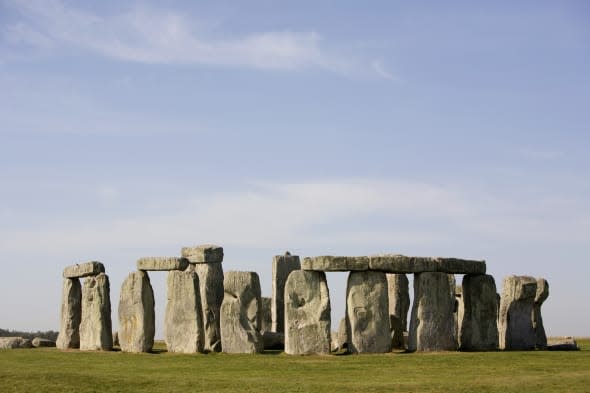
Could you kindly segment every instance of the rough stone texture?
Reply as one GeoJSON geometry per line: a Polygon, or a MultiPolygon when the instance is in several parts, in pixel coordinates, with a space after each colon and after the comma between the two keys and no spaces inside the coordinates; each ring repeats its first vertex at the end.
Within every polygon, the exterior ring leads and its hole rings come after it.
{"type": "Polygon", "coordinates": [[[568,350],[580,350],[575,339],[572,337],[557,337],[553,338],[549,338],[548,340],[546,349],[549,350],[567,351],[568,350]]]}
{"type": "Polygon", "coordinates": [[[344,350],[344,349],[348,350],[349,346],[350,338],[347,326],[346,316],[339,321],[337,340],[339,345],[338,346],[340,350],[344,350]]]}
{"type": "Polygon", "coordinates": [[[390,322],[392,333],[392,344],[393,348],[404,348],[405,346],[403,334],[407,329],[407,316],[410,305],[409,286],[408,277],[404,274],[387,274],[389,298],[389,310],[390,322]]]}
{"type": "Polygon", "coordinates": [[[113,334],[113,346],[119,346],[118,331],[114,331],[113,334]]]}
{"type": "Polygon", "coordinates": [[[271,307],[272,299],[269,297],[261,297],[261,309],[260,332],[262,333],[268,331],[272,331],[272,322],[271,307]]]}
{"type": "Polygon", "coordinates": [[[456,350],[457,346],[455,334],[456,330],[454,313],[455,309],[455,279],[453,275],[439,272],[425,272],[414,275],[414,297],[408,342],[408,351],[435,351],[456,350]]]}
{"type": "Polygon", "coordinates": [[[228,353],[259,353],[263,351],[264,344],[260,329],[261,305],[261,292],[259,278],[256,272],[245,272],[231,271],[225,273],[224,282],[224,296],[220,311],[221,341],[222,351],[228,353]]]}
{"type": "Polygon", "coordinates": [[[465,275],[463,279],[461,291],[462,295],[458,315],[458,324],[459,330],[458,335],[459,349],[469,351],[479,351],[494,350],[498,349],[498,329],[497,325],[498,311],[496,296],[496,287],[494,278],[490,275],[465,275]]]}
{"type": "Polygon", "coordinates": [[[357,257],[345,256],[319,256],[311,258],[305,257],[302,266],[302,270],[319,271],[364,271],[369,269],[369,258],[362,256],[357,257]]]}
{"type": "Polygon", "coordinates": [[[263,336],[264,348],[266,350],[284,350],[284,334],[277,332],[266,331],[261,335],[263,336]]]}
{"type": "Polygon", "coordinates": [[[498,328],[499,332],[499,348],[508,350],[512,349],[517,350],[530,350],[535,348],[536,342],[536,337],[532,319],[535,299],[537,288],[537,283],[535,278],[527,276],[509,276],[504,279],[500,305],[498,328]]]}
{"type": "Polygon", "coordinates": [[[285,353],[290,354],[329,354],[331,341],[330,320],[330,304],[329,293],[325,273],[317,271],[296,270],[290,274],[285,285],[285,353]]]}
{"type": "Polygon", "coordinates": [[[42,347],[56,347],[56,343],[55,341],[39,337],[35,337],[32,341],[32,346],[37,348],[42,347]]]}
{"type": "Polygon", "coordinates": [[[181,250],[181,256],[188,259],[190,263],[196,264],[203,263],[222,263],[224,255],[223,248],[219,246],[207,244],[205,245],[201,245],[194,247],[183,247],[181,250]]]}
{"type": "Polygon", "coordinates": [[[121,350],[125,352],[150,352],[153,346],[155,330],[155,321],[154,298],[153,291],[148,274],[142,271],[131,272],[122,285],[118,309],[119,323],[118,339],[121,350]]]}
{"type": "Polygon", "coordinates": [[[452,274],[486,274],[486,265],[485,261],[467,260],[455,258],[437,258],[437,271],[452,274]]]}
{"type": "Polygon", "coordinates": [[[108,275],[101,273],[99,275],[86,278],[82,289],[82,316],[80,326],[80,350],[111,350],[113,345],[112,338],[111,308],[110,297],[110,287],[108,275]]]}
{"type": "Polygon", "coordinates": [[[284,289],[287,278],[292,271],[301,269],[300,257],[296,255],[291,255],[287,251],[284,255],[273,257],[272,266],[272,302],[271,306],[272,320],[272,331],[277,332],[284,332],[284,289]]]}
{"type": "Polygon", "coordinates": [[[173,270],[168,273],[167,282],[167,302],[165,314],[164,331],[166,345],[169,352],[193,353],[198,352],[203,352],[204,348],[204,334],[201,305],[200,284],[199,278],[195,272],[191,271],[182,272],[173,270]]]}
{"type": "Polygon", "coordinates": [[[79,278],[98,275],[100,273],[104,273],[105,271],[104,265],[102,263],[95,261],[90,261],[92,262],[83,263],[69,266],[64,269],[63,274],[63,278],[79,278]]]}
{"type": "Polygon", "coordinates": [[[12,349],[31,348],[32,346],[31,340],[20,337],[0,337],[0,349],[12,349]]]}
{"type": "Polygon", "coordinates": [[[543,320],[541,311],[541,307],[549,295],[549,285],[546,279],[541,278],[537,278],[537,288],[533,312],[533,325],[535,330],[536,340],[536,345],[537,349],[546,349],[547,345],[547,338],[543,323],[543,320]]]}
{"type": "Polygon", "coordinates": [[[144,257],[137,260],[137,270],[148,271],[160,271],[181,270],[185,270],[188,266],[188,261],[186,258],[170,257],[144,257]]]}
{"type": "Polygon", "coordinates": [[[82,313],[81,309],[82,299],[81,285],[79,279],[64,278],[63,282],[60,324],[60,331],[56,343],[57,348],[61,349],[80,348],[80,334],[79,330],[82,313]]]}
{"type": "Polygon", "coordinates": [[[388,284],[385,272],[365,271],[363,272],[350,272],[348,277],[346,309],[347,329],[349,333],[348,349],[354,353],[382,353],[391,351],[392,345],[389,311],[389,303],[388,284]]]}
{"type": "Polygon", "coordinates": [[[383,271],[390,273],[410,273],[433,272],[442,272],[452,274],[483,274],[487,271],[485,261],[466,260],[455,258],[425,257],[419,257],[407,256],[396,254],[384,254],[369,257],[369,270],[383,271]]]}

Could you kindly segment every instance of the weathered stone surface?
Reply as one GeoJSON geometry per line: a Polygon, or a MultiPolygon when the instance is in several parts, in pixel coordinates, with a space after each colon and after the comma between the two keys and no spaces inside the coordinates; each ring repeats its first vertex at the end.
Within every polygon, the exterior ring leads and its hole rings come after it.
{"type": "Polygon", "coordinates": [[[497,325],[498,311],[498,307],[496,297],[496,287],[494,278],[490,275],[465,275],[462,282],[461,297],[461,304],[458,315],[458,322],[459,330],[458,334],[459,342],[459,349],[467,351],[481,351],[494,350],[498,349],[498,329],[497,325]]]}
{"type": "Polygon", "coordinates": [[[56,343],[55,341],[39,337],[35,337],[32,341],[32,346],[37,348],[42,347],[56,347],[56,343]]]}
{"type": "Polygon", "coordinates": [[[348,349],[354,353],[381,353],[391,351],[392,344],[389,313],[388,286],[386,274],[382,272],[370,271],[350,272],[347,285],[347,298],[346,307],[347,329],[349,333],[348,349]]]}
{"type": "Polygon", "coordinates": [[[277,332],[266,331],[261,335],[263,336],[264,348],[266,350],[284,350],[284,334],[277,332]]]}
{"type": "Polygon", "coordinates": [[[181,256],[188,259],[190,263],[196,264],[205,263],[222,263],[224,255],[223,248],[219,246],[208,244],[204,245],[200,245],[195,247],[183,247],[181,250],[181,256]]]}
{"type": "Polygon", "coordinates": [[[301,269],[305,270],[314,271],[364,271],[369,269],[369,258],[364,256],[355,257],[349,256],[318,256],[309,258],[309,257],[304,258],[301,269]]]}
{"type": "Polygon", "coordinates": [[[549,285],[546,279],[541,278],[537,278],[537,287],[534,306],[533,313],[533,325],[535,330],[536,340],[536,347],[539,349],[545,349],[547,346],[547,339],[543,323],[541,308],[542,305],[549,296],[549,285]]]}
{"type": "Polygon", "coordinates": [[[143,271],[137,271],[129,274],[125,281],[123,282],[120,293],[120,299],[118,308],[119,324],[118,339],[121,350],[125,352],[150,352],[153,346],[155,329],[154,295],[148,274],[143,271]]]}
{"type": "Polygon", "coordinates": [[[272,299],[269,297],[261,297],[261,311],[260,332],[262,333],[268,331],[272,331],[272,324],[271,307],[272,299]]]}
{"type": "Polygon", "coordinates": [[[137,269],[144,271],[160,271],[181,270],[185,270],[188,266],[188,259],[184,258],[172,257],[144,257],[137,260],[137,269]]]}
{"type": "Polygon", "coordinates": [[[550,338],[548,340],[546,349],[549,350],[563,351],[572,350],[580,350],[575,339],[572,337],[556,337],[550,338]]]}
{"type": "Polygon", "coordinates": [[[292,271],[301,269],[301,265],[299,256],[290,254],[288,251],[285,255],[275,256],[273,257],[272,266],[272,302],[271,306],[272,318],[272,331],[279,332],[284,332],[284,289],[287,278],[292,271]]]}
{"type": "Polygon", "coordinates": [[[338,336],[337,334],[338,348],[340,350],[346,350],[348,351],[350,339],[349,331],[348,330],[346,317],[345,317],[340,320],[338,328],[338,336]]]}
{"type": "Polygon", "coordinates": [[[80,326],[80,350],[112,350],[112,332],[111,311],[109,278],[106,274],[100,273],[99,275],[85,278],[82,292],[82,316],[80,326]]]}
{"type": "Polygon", "coordinates": [[[456,350],[457,346],[455,334],[456,330],[454,313],[455,309],[455,279],[453,275],[439,272],[425,272],[414,275],[414,297],[408,342],[408,351],[435,351],[456,350]]]}
{"type": "Polygon", "coordinates": [[[104,273],[105,271],[104,265],[100,262],[94,261],[83,263],[69,266],[64,269],[63,274],[63,278],[79,278],[98,275],[100,273],[104,273]]]}
{"type": "Polygon", "coordinates": [[[60,324],[60,331],[57,340],[56,345],[58,349],[80,348],[80,334],[79,330],[82,313],[81,307],[82,301],[82,294],[80,281],[76,278],[72,279],[68,278],[64,278],[63,282],[60,324]]]}
{"type": "Polygon", "coordinates": [[[246,272],[230,271],[225,273],[224,282],[224,289],[225,293],[220,312],[221,338],[222,351],[228,353],[261,353],[264,348],[263,338],[260,332],[261,292],[259,278],[256,272],[246,272]]]}
{"type": "Polygon", "coordinates": [[[119,346],[118,331],[114,331],[112,337],[113,335],[113,346],[119,346]]]}
{"type": "Polygon", "coordinates": [[[499,348],[508,350],[512,349],[517,350],[531,350],[535,348],[536,342],[536,337],[532,319],[535,299],[537,288],[537,283],[535,278],[527,276],[509,276],[504,279],[500,305],[498,328],[499,332],[499,348]]]}
{"type": "Polygon", "coordinates": [[[329,354],[331,341],[330,320],[330,304],[329,293],[325,273],[317,271],[296,270],[289,275],[285,287],[285,353],[290,354],[329,354]]]}
{"type": "Polygon", "coordinates": [[[436,258],[428,257],[415,257],[396,254],[382,254],[382,255],[369,256],[369,266],[370,270],[381,271],[389,273],[409,273],[432,272],[437,271],[438,267],[436,258]]]}
{"type": "Polygon", "coordinates": [[[165,314],[164,331],[166,345],[169,352],[193,353],[198,352],[203,352],[204,348],[204,333],[202,316],[200,288],[200,280],[196,273],[192,271],[184,271],[184,272],[173,270],[168,273],[167,284],[167,302],[165,314]]]}
{"type": "Polygon", "coordinates": [[[467,260],[455,258],[436,258],[438,264],[437,271],[452,274],[486,274],[486,265],[485,261],[467,260]]]}
{"type": "Polygon", "coordinates": [[[389,310],[390,322],[392,333],[392,344],[393,348],[403,349],[405,346],[403,333],[407,330],[407,316],[410,305],[409,286],[408,277],[404,274],[387,274],[389,298],[389,310]]]}
{"type": "Polygon", "coordinates": [[[20,337],[0,337],[0,349],[14,349],[31,348],[32,346],[31,340],[20,337]]]}

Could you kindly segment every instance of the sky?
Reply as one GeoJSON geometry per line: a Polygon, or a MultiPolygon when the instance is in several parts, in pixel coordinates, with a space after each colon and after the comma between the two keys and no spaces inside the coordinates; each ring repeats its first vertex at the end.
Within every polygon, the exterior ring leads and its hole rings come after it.
{"type": "MultiPolygon", "coordinates": [[[[181,247],[209,243],[224,246],[224,270],[258,271],[264,297],[270,295],[272,255],[366,255],[382,253],[484,259],[500,292],[504,276],[515,274],[547,278],[551,293],[542,310],[548,335],[590,336],[589,277],[590,271],[590,4],[586,1],[416,1],[337,1],[93,2],[0,0],[0,328],[27,330],[58,330],[63,267],[92,259],[103,262],[110,278],[113,326],[117,328],[117,308],[121,284],[141,256],[179,256],[181,247]]],[[[344,313],[346,273],[329,273],[328,277],[334,330],[344,313]]],[[[157,336],[161,338],[166,294],[164,272],[150,274],[156,297],[157,336]]]]}

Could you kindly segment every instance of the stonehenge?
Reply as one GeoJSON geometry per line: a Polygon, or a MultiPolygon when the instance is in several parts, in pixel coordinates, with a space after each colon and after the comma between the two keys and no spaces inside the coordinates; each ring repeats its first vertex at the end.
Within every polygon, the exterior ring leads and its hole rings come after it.
{"type": "Polygon", "coordinates": [[[122,351],[127,352],[150,352],[153,346],[155,331],[155,321],[154,298],[152,286],[147,272],[143,271],[136,271],[131,273],[123,283],[121,288],[119,305],[118,309],[119,323],[119,329],[117,333],[117,338],[122,351]]]}
{"type": "Polygon", "coordinates": [[[499,348],[509,350],[527,350],[534,349],[536,345],[536,338],[535,329],[533,323],[533,313],[537,288],[537,282],[535,278],[528,276],[509,276],[504,279],[503,288],[501,298],[498,324],[499,336],[499,348]]]}
{"type": "Polygon", "coordinates": [[[63,349],[80,348],[80,335],[79,330],[81,319],[81,312],[82,296],[80,280],[77,278],[64,278],[63,283],[60,321],[61,321],[59,334],[56,343],[57,348],[63,349]]]}
{"type": "Polygon", "coordinates": [[[539,349],[543,349],[547,348],[547,338],[544,327],[541,312],[541,306],[546,299],[548,298],[549,294],[549,286],[547,281],[542,278],[537,278],[537,289],[535,297],[533,312],[533,325],[535,330],[536,340],[536,347],[539,349]]]}
{"type": "Polygon", "coordinates": [[[496,350],[498,347],[498,328],[497,324],[498,308],[496,297],[496,287],[494,278],[490,275],[474,275],[468,274],[463,277],[461,292],[461,297],[458,315],[458,341],[460,350],[471,351],[479,351],[496,350]]]}
{"type": "Polygon", "coordinates": [[[260,331],[261,333],[266,332],[272,332],[272,314],[271,316],[272,299],[269,297],[261,297],[261,312],[260,331]]]}
{"type": "Polygon", "coordinates": [[[398,274],[388,273],[386,275],[388,284],[389,304],[389,311],[390,325],[392,332],[392,344],[393,348],[403,349],[405,347],[404,338],[404,334],[407,330],[407,316],[410,305],[409,288],[409,282],[407,276],[402,273],[398,274]]]}
{"type": "Polygon", "coordinates": [[[111,350],[113,345],[112,336],[111,310],[110,297],[110,286],[108,276],[104,273],[97,274],[99,275],[86,277],[82,289],[82,306],[81,319],[79,331],[80,337],[80,350],[111,350]]]}
{"type": "Polygon", "coordinates": [[[272,323],[271,330],[275,332],[284,333],[284,290],[286,281],[290,273],[294,270],[299,270],[301,267],[299,256],[292,255],[287,251],[284,255],[274,256],[272,262],[272,292],[271,314],[272,323]]]}

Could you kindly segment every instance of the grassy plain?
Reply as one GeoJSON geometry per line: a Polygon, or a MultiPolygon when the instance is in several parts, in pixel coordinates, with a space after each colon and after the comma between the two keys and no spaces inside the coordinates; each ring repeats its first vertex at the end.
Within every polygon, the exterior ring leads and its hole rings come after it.
{"type": "Polygon", "coordinates": [[[168,353],[160,347],[152,354],[130,354],[119,352],[101,352],[59,351],[54,348],[10,350],[0,350],[0,392],[243,392],[446,392],[590,392],[590,339],[578,340],[582,350],[571,352],[552,352],[548,351],[473,353],[450,352],[446,353],[395,353],[379,355],[315,356],[289,356],[279,352],[269,352],[259,355],[200,354],[186,355],[168,353]]]}

